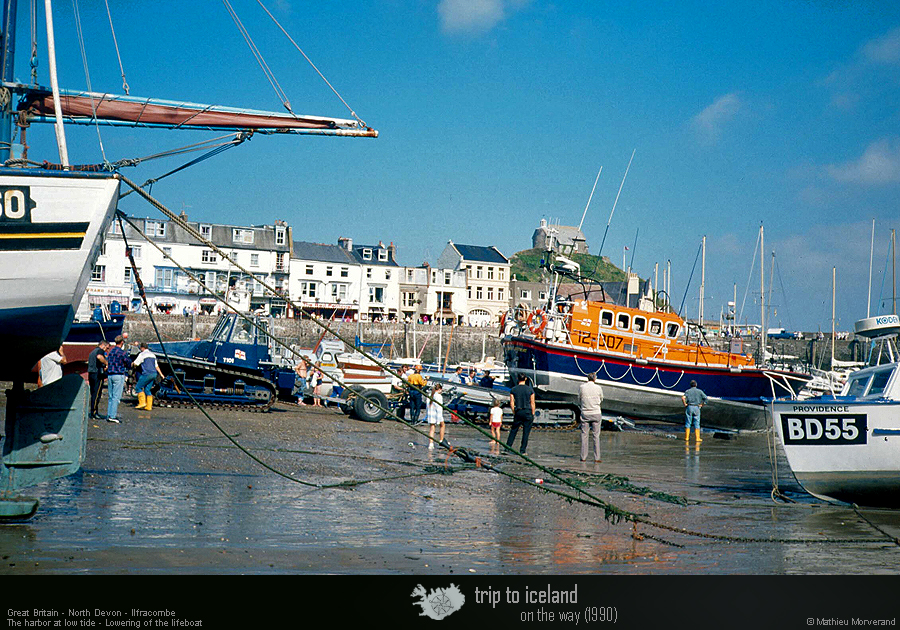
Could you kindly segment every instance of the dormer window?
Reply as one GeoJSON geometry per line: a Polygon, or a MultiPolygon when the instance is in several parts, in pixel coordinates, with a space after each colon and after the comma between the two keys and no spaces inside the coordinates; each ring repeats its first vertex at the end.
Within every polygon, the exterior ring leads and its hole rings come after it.
{"type": "Polygon", "coordinates": [[[165,229],[166,225],[165,222],[152,220],[145,220],[145,232],[148,237],[165,237],[165,229]]]}
{"type": "Polygon", "coordinates": [[[378,259],[380,262],[384,262],[388,261],[388,254],[387,250],[382,249],[378,249],[378,259]]]}
{"type": "Polygon", "coordinates": [[[372,249],[366,248],[362,250],[362,256],[363,260],[372,260],[372,256],[373,254],[372,249]]]}
{"type": "Polygon", "coordinates": [[[233,228],[233,243],[253,244],[254,240],[254,233],[252,229],[233,228]]]}
{"type": "Polygon", "coordinates": [[[286,227],[282,226],[275,226],[275,242],[276,246],[284,246],[286,242],[286,227]]]}

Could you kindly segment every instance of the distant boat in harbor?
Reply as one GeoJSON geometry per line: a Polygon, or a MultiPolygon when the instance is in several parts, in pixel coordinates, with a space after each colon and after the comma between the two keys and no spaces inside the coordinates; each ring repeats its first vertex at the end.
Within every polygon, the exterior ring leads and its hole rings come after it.
{"type": "Polygon", "coordinates": [[[856,334],[870,339],[880,345],[879,357],[887,358],[887,362],[862,369],[850,374],[839,395],[826,395],[804,399],[779,399],[772,402],[772,418],[792,472],[802,487],[812,495],[822,499],[875,507],[900,508],[900,356],[897,352],[896,340],[900,330],[900,319],[896,314],[863,319],[856,323],[856,334]]]}

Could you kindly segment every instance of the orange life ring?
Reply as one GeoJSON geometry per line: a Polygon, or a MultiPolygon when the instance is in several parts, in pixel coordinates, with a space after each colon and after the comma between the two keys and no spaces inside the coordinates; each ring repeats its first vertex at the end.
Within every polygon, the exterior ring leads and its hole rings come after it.
{"type": "Polygon", "coordinates": [[[529,314],[526,323],[528,329],[536,336],[541,334],[547,324],[548,318],[542,309],[538,309],[529,314]],[[539,323],[535,323],[536,318],[540,319],[539,323]]]}

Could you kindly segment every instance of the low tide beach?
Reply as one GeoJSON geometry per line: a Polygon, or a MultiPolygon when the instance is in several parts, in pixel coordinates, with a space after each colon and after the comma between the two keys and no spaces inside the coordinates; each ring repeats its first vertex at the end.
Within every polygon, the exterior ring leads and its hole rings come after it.
{"type": "Polygon", "coordinates": [[[441,448],[429,452],[425,436],[396,421],[362,423],[335,410],[279,404],[268,414],[213,411],[215,422],[247,452],[242,451],[197,410],[156,408],[150,413],[127,408],[121,424],[90,421],[86,460],[80,473],[31,489],[41,504],[32,520],[1,525],[2,574],[420,574],[424,575],[631,574],[893,574],[900,565],[900,512],[828,505],[804,493],[795,482],[779,449],[773,464],[766,434],[746,434],[725,438],[705,431],[703,444],[685,446],[680,427],[649,423],[601,435],[602,462],[580,463],[578,429],[536,429],[531,436],[528,455],[538,467],[512,454],[490,455],[489,438],[471,426],[447,423],[447,442],[480,457],[489,467],[467,462],[441,448]],[[620,509],[642,521],[607,519],[605,505],[620,509]],[[775,478],[785,500],[771,498],[775,478]]]}

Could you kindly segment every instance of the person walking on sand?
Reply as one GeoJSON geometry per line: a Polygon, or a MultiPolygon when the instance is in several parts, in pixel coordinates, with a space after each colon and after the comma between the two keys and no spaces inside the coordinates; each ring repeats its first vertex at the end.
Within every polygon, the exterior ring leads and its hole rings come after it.
{"type": "Polygon", "coordinates": [[[499,398],[494,400],[490,413],[490,428],[492,439],[490,452],[494,454],[499,454],[500,450],[500,444],[501,432],[503,413],[502,408],[503,400],[499,398]]]}
{"type": "Polygon", "coordinates": [[[507,441],[507,446],[512,447],[520,426],[522,429],[522,438],[520,450],[521,454],[526,454],[529,436],[532,426],[536,410],[534,389],[527,382],[527,377],[521,373],[518,378],[518,384],[510,390],[510,406],[513,413],[513,421],[507,441]]]}
{"type": "Polygon", "coordinates": [[[157,377],[165,378],[158,364],[156,356],[149,348],[147,343],[141,341],[140,346],[140,352],[133,363],[138,366],[138,379],[135,388],[138,398],[138,403],[135,408],[151,411],[153,402],[152,389],[157,377]]]}
{"type": "Polygon", "coordinates": [[[690,431],[692,424],[695,431],[695,439],[698,444],[702,441],[700,427],[701,407],[707,402],[708,398],[706,394],[702,390],[697,387],[697,381],[692,380],[689,388],[682,397],[683,402],[686,409],[685,414],[685,440],[687,443],[690,439],[690,431]]]}
{"type": "Polygon", "coordinates": [[[428,401],[426,408],[426,417],[429,424],[429,441],[428,450],[434,450],[434,442],[435,426],[440,425],[439,438],[439,442],[443,444],[445,432],[445,424],[443,416],[443,398],[441,393],[442,387],[439,382],[434,387],[431,393],[431,400],[428,401]]]}
{"type": "Polygon", "coordinates": [[[298,405],[303,406],[305,405],[304,400],[308,374],[308,365],[305,359],[301,357],[295,369],[295,390],[297,393],[297,399],[298,405]]]}
{"type": "Polygon", "coordinates": [[[422,391],[426,386],[426,380],[422,373],[423,368],[421,364],[417,364],[414,369],[414,373],[407,379],[409,386],[410,414],[410,422],[414,424],[418,423],[423,404],[422,391]]]}
{"type": "Polygon", "coordinates": [[[579,402],[581,419],[581,447],[580,458],[582,462],[586,461],[589,453],[589,443],[590,433],[593,432],[594,462],[600,462],[600,436],[602,420],[601,409],[601,404],[603,400],[603,390],[596,382],[596,373],[588,373],[586,382],[579,387],[579,402]]]}
{"type": "Polygon", "coordinates": [[[123,349],[125,339],[121,334],[115,337],[115,343],[107,353],[108,375],[109,391],[108,396],[107,421],[119,424],[120,420],[116,417],[123,393],[128,369],[131,365],[131,360],[123,349]]]}

